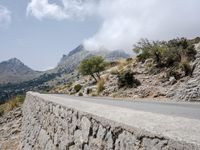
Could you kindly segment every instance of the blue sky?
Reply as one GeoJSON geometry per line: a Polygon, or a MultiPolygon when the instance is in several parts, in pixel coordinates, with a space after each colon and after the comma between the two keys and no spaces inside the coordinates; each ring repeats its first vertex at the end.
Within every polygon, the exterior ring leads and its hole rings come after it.
{"type": "Polygon", "coordinates": [[[0,49],[0,61],[6,60],[10,58],[16,57],[32,68],[38,70],[43,70],[51,68],[56,66],[62,55],[67,53],[71,50],[77,46],[82,42],[84,38],[89,37],[95,33],[98,28],[99,24],[98,18],[92,17],[88,18],[83,21],[77,20],[63,20],[57,21],[49,19],[39,20],[35,17],[26,15],[26,8],[28,4],[28,0],[21,0],[13,4],[13,0],[1,0],[0,4],[8,8],[11,12],[12,19],[10,24],[0,29],[0,42],[1,40],[0,49]]]}
{"type": "Polygon", "coordinates": [[[45,70],[56,66],[63,54],[66,54],[80,44],[83,43],[88,50],[103,49],[113,50],[118,49],[131,50],[133,44],[142,38],[148,38],[152,40],[156,40],[169,39],[179,37],[185,37],[192,38],[200,35],[200,21],[199,17],[200,11],[199,7],[200,5],[200,0],[170,0],[166,1],[158,0],[78,0],[21,0],[14,3],[13,0],[1,0],[0,3],[0,61],[6,60],[10,58],[16,57],[32,68],[38,70],[45,70]]]}

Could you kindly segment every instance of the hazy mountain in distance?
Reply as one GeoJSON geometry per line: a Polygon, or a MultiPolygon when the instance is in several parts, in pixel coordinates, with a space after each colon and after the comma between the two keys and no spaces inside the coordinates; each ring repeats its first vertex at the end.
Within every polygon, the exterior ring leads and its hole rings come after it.
{"type": "Polygon", "coordinates": [[[62,72],[69,73],[73,71],[77,68],[81,61],[83,61],[85,59],[95,55],[101,56],[105,58],[105,60],[110,61],[118,60],[119,59],[126,58],[130,57],[130,55],[121,50],[111,51],[104,50],[100,51],[89,51],[85,49],[83,45],[79,45],[78,47],[68,53],[68,55],[63,55],[63,56],[55,69],[52,70],[55,72],[62,72]]]}
{"type": "Polygon", "coordinates": [[[28,67],[18,59],[17,58],[13,58],[6,61],[1,62],[0,65],[0,84],[15,83],[19,83],[25,81],[27,81],[38,77],[43,73],[36,71],[35,71],[28,67]]]}

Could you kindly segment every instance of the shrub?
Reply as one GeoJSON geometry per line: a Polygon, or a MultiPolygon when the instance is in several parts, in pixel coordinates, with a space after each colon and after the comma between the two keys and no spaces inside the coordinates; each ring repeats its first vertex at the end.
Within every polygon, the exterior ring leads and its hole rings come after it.
{"type": "Polygon", "coordinates": [[[133,59],[134,58],[127,58],[126,61],[128,64],[132,63],[133,59]]]}
{"type": "Polygon", "coordinates": [[[183,72],[184,70],[185,76],[192,75],[192,68],[190,64],[190,63],[186,57],[182,57],[180,64],[179,62],[179,67],[183,72]]]}
{"type": "Polygon", "coordinates": [[[106,68],[109,68],[114,67],[118,65],[118,62],[116,61],[110,61],[112,62],[107,62],[106,64],[106,68]]]}
{"type": "Polygon", "coordinates": [[[139,86],[140,85],[141,85],[140,81],[136,79],[135,78],[133,72],[129,70],[125,71],[123,71],[119,73],[118,78],[118,86],[119,88],[126,87],[130,88],[139,86]]]}
{"type": "Polygon", "coordinates": [[[17,97],[16,95],[16,99],[15,97],[16,101],[18,101],[19,103],[23,103],[25,99],[25,96],[23,95],[18,95],[17,97]]]}
{"type": "Polygon", "coordinates": [[[112,75],[118,75],[118,73],[117,69],[112,69],[110,73],[112,75]]]}
{"type": "Polygon", "coordinates": [[[4,110],[1,106],[0,109],[0,117],[4,115],[4,110]]]}
{"type": "Polygon", "coordinates": [[[179,80],[182,76],[181,72],[177,70],[173,69],[169,69],[167,72],[167,76],[165,76],[169,79],[171,77],[175,77],[176,80],[179,80]]]}
{"type": "Polygon", "coordinates": [[[104,79],[102,79],[98,81],[97,86],[97,92],[98,94],[104,90],[105,89],[104,85],[105,83],[104,79]]]}
{"type": "Polygon", "coordinates": [[[135,45],[133,50],[137,55],[139,61],[144,62],[149,59],[153,59],[153,63],[155,64],[155,69],[166,68],[171,68],[175,69],[176,68],[180,68],[184,71],[187,76],[191,73],[191,66],[189,65],[190,61],[194,60],[195,58],[196,53],[197,53],[194,46],[194,43],[199,40],[197,39],[192,42],[191,41],[184,38],[176,38],[178,39],[174,39],[167,42],[163,41],[153,41],[151,42],[146,39],[143,39],[140,41],[135,45]]]}
{"type": "Polygon", "coordinates": [[[81,89],[83,87],[79,84],[78,84],[74,86],[74,90],[76,91],[77,94],[81,89]]]}
{"type": "Polygon", "coordinates": [[[83,93],[81,92],[77,95],[79,96],[83,96],[83,93]]]}
{"type": "Polygon", "coordinates": [[[97,96],[97,94],[98,93],[94,92],[92,93],[91,94],[92,98],[93,97],[97,96]]]}

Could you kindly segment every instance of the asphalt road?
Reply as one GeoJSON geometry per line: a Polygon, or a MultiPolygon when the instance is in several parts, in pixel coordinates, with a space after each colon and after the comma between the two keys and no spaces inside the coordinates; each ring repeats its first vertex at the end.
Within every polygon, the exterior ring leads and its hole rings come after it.
{"type": "Polygon", "coordinates": [[[64,95],[51,95],[54,97],[60,97],[65,98],[66,96],[66,101],[68,97],[69,98],[75,100],[87,101],[88,102],[102,104],[115,106],[130,109],[142,111],[155,113],[167,115],[174,116],[182,117],[192,119],[196,119],[200,120],[200,103],[189,103],[169,102],[165,102],[145,101],[130,101],[121,99],[102,98],[98,98],[80,97],[76,97],[64,95]]]}

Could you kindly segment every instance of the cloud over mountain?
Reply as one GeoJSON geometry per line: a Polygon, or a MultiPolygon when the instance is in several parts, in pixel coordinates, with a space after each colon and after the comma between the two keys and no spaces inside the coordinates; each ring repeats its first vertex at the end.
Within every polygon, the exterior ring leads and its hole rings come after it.
{"type": "Polygon", "coordinates": [[[0,29],[2,27],[6,27],[7,25],[11,23],[11,12],[5,7],[1,5],[0,6],[0,29]]]}
{"type": "Polygon", "coordinates": [[[50,18],[59,20],[66,19],[82,19],[89,16],[95,15],[100,17],[102,21],[101,25],[97,32],[91,37],[82,41],[87,49],[97,49],[101,48],[110,49],[131,49],[133,44],[141,38],[148,38],[153,40],[164,39],[168,39],[177,37],[181,36],[188,37],[198,36],[200,33],[200,20],[198,14],[200,14],[200,1],[198,0],[182,1],[184,0],[170,0],[166,1],[156,0],[62,0],[62,4],[55,3],[51,3],[47,0],[32,0],[29,4],[27,8],[27,13],[34,16],[39,19],[50,18]]]}

